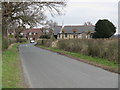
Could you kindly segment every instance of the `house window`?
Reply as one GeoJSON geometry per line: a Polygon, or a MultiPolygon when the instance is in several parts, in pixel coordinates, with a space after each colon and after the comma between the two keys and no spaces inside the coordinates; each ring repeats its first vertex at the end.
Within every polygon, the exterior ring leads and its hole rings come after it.
{"type": "Polygon", "coordinates": [[[65,37],[67,38],[67,33],[65,33],[65,37]]]}
{"type": "Polygon", "coordinates": [[[80,34],[79,33],[78,38],[82,38],[82,34],[80,34]]]}
{"type": "Polygon", "coordinates": [[[36,33],[33,34],[36,35],[36,33]]]}
{"type": "Polygon", "coordinates": [[[29,34],[30,35],[32,35],[31,31],[29,34]]]}

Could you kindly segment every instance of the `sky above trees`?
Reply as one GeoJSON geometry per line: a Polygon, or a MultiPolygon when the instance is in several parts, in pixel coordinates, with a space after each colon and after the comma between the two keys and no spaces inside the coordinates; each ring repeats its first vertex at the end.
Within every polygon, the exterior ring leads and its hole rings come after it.
{"type": "Polygon", "coordinates": [[[64,15],[60,16],[58,16],[54,17],[54,18],[49,15],[49,12],[48,15],[48,19],[52,19],[57,22],[58,22],[59,25],[63,25],[61,24],[68,25],[76,25],[85,24],[83,23],[89,21],[94,24],[100,19],[107,19],[111,21],[117,28],[117,33],[118,31],[118,1],[120,0],[67,0],[67,6],[64,10],[64,15]]]}

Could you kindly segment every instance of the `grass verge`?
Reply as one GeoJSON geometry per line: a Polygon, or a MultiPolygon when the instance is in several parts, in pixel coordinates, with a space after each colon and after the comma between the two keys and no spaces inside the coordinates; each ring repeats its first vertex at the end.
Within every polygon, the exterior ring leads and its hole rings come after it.
{"type": "Polygon", "coordinates": [[[2,67],[2,88],[24,88],[25,87],[23,81],[24,81],[22,75],[23,77],[22,72],[22,70],[20,61],[19,54],[17,48],[19,44],[17,43],[18,44],[13,44],[10,48],[4,51],[3,50],[2,57],[2,64],[3,62],[2,67]]]}
{"type": "Polygon", "coordinates": [[[91,64],[98,67],[103,68],[103,69],[111,71],[111,72],[120,73],[118,69],[118,66],[120,66],[118,63],[104,59],[100,58],[94,57],[83,55],[79,53],[75,53],[62,50],[55,48],[50,48],[43,46],[38,46],[37,44],[37,48],[38,47],[49,50],[55,52],[57,52],[58,53],[66,56],[72,58],[86,63],[91,64]]]}

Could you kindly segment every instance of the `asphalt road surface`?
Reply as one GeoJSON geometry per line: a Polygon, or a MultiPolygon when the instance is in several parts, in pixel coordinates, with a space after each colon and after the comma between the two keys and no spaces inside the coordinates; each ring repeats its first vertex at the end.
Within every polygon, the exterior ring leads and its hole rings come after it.
{"type": "Polygon", "coordinates": [[[106,71],[100,68],[84,63],[67,57],[59,54],[55,53],[42,49],[38,48],[31,44],[24,44],[19,46],[20,55],[22,63],[24,73],[26,81],[30,88],[117,88],[118,86],[118,74],[106,71]]]}

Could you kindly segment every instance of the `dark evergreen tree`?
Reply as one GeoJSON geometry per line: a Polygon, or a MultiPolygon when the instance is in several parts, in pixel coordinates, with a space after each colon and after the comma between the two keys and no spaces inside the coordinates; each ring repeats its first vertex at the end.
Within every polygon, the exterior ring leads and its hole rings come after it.
{"type": "Polygon", "coordinates": [[[100,20],[96,23],[95,27],[95,31],[97,31],[93,34],[93,38],[108,38],[112,36],[116,31],[116,28],[113,24],[113,23],[106,19],[102,20],[100,20]]]}

